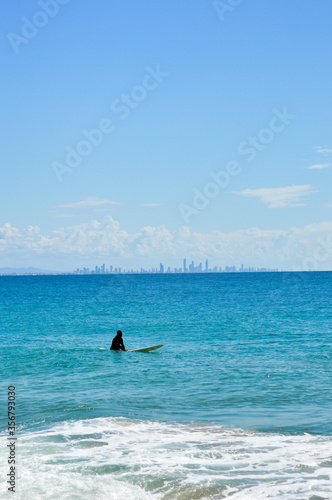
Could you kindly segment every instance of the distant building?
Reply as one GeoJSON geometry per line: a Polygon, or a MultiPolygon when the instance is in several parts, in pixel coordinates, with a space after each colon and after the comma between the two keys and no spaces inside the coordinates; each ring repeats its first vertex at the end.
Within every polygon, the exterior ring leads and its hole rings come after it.
{"type": "MultiPolygon", "coordinates": [[[[93,275],[98,274],[140,274],[171,273],[189,273],[216,272],[222,273],[225,272],[279,272],[278,268],[252,267],[245,267],[242,263],[237,270],[236,266],[227,266],[223,269],[217,266],[213,266],[210,270],[208,259],[206,259],[204,270],[201,262],[197,267],[193,260],[187,268],[186,257],[183,260],[183,267],[178,267],[172,268],[168,266],[166,272],[164,264],[160,263],[159,268],[150,268],[147,270],[142,268],[139,270],[116,268],[110,265],[109,271],[103,263],[100,267],[96,266],[91,272],[87,266],[81,269],[77,268],[70,273],[57,273],[60,274],[71,274],[78,275],[89,274],[93,275]]],[[[3,275],[14,275],[17,272],[6,273],[3,275]]],[[[33,274],[31,273],[22,273],[25,274],[33,274]]],[[[0,273],[1,276],[4,273],[0,273]]]]}

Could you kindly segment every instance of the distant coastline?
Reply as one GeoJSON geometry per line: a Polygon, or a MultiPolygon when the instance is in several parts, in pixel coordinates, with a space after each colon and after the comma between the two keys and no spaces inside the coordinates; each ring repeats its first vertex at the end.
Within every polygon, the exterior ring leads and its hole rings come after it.
{"type": "Polygon", "coordinates": [[[66,274],[61,272],[49,270],[43,270],[38,268],[30,267],[25,268],[21,268],[3,267],[5,268],[0,268],[0,276],[5,276],[26,275],[53,275],[66,274]]]}
{"type": "Polygon", "coordinates": [[[332,272],[327,270],[315,271],[310,270],[308,271],[284,270],[272,269],[266,269],[262,268],[242,271],[240,269],[227,271],[215,271],[213,270],[197,272],[185,272],[172,270],[171,272],[164,272],[164,273],[149,271],[130,271],[107,273],[85,273],[69,272],[53,271],[38,269],[29,270],[31,268],[24,269],[24,268],[8,270],[0,268],[0,277],[18,276],[76,276],[80,275],[88,276],[105,275],[103,276],[120,275],[133,275],[168,274],[178,274],[182,275],[193,274],[227,274],[231,273],[235,274],[250,273],[273,273],[277,272],[280,273],[285,272],[289,273],[292,272],[296,273],[301,272],[332,272]]]}
{"type": "MultiPolygon", "coordinates": [[[[153,268],[147,269],[141,268],[137,270],[118,267],[113,268],[113,266],[106,268],[105,264],[99,267],[97,266],[93,269],[86,268],[69,271],[64,271],[48,270],[32,267],[24,267],[18,268],[8,267],[0,268],[0,276],[55,276],[102,275],[108,276],[113,275],[126,275],[159,274],[207,274],[248,273],[258,273],[295,272],[315,272],[312,269],[304,270],[289,270],[285,269],[258,267],[245,267],[242,265],[238,268],[235,266],[226,266],[223,268],[215,266],[212,268],[208,268],[208,261],[206,261],[206,265],[204,269],[201,264],[195,266],[193,261],[187,268],[184,262],[184,268],[165,268],[161,263],[159,268],[153,268]]],[[[317,270],[316,272],[332,272],[331,270],[317,270]]]]}

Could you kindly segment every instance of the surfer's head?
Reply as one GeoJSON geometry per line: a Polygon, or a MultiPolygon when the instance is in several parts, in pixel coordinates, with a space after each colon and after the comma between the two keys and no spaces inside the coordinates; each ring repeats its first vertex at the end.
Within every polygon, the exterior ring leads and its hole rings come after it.
{"type": "Polygon", "coordinates": [[[117,331],[117,336],[122,337],[122,331],[120,330],[117,331]]]}

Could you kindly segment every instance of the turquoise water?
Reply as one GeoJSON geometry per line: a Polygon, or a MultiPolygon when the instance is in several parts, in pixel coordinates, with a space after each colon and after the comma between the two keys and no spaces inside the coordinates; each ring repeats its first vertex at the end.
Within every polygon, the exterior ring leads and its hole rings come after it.
{"type": "MultiPolygon", "coordinates": [[[[332,273],[285,273],[221,274],[0,277],[1,347],[1,401],[6,405],[6,389],[10,384],[16,387],[19,463],[16,498],[161,499],[280,498],[331,498],[332,330],[332,273]],[[133,349],[162,343],[165,347],[153,353],[112,352],[109,348],[117,329],[122,329],[126,348],[133,349]]],[[[1,411],[2,444],[6,439],[7,415],[1,411]]],[[[5,499],[9,493],[2,475],[1,492],[5,499]]],[[[0,459],[6,464],[4,443],[0,459]]]]}

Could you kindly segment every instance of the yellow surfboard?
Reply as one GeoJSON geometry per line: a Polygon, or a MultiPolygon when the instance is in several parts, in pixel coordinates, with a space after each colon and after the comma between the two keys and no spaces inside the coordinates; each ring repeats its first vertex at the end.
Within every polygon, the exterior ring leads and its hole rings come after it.
{"type": "Polygon", "coordinates": [[[162,347],[164,345],[162,344],[158,345],[144,348],[129,350],[126,351],[128,352],[148,352],[153,351],[162,347]]]}

